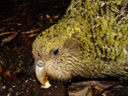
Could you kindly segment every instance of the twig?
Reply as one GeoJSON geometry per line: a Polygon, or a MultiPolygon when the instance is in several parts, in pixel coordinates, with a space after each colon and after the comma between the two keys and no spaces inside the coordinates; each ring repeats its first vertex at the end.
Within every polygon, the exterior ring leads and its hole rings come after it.
{"type": "Polygon", "coordinates": [[[38,29],[28,31],[22,32],[20,33],[23,34],[28,34],[36,32],[42,29],[42,27],[40,28],[36,28],[38,29]]]}
{"type": "Polygon", "coordinates": [[[14,34],[16,32],[2,32],[4,33],[0,33],[0,36],[11,34],[14,34]]]}
{"type": "Polygon", "coordinates": [[[14,17],[7,18],[0,21],[0,23],[1,23],[12,20],[16,18],[16,16],[12,16],[14,17]]]}
{"type": "MultiPolygon", "coordinates": [[[[6,38],[2,39],[2,41],[1,46],[2,46],[6,43],[11,41],[16,37],[19,32],[5,32],[4,33],[0,33],[0,36],[10,34],[11,34],[13,35],[11,35],[6,38]],[[11,33],[15,33],[13,34],[11,33]]],[[[30,34],[29,37],[32,37],[37,35],[35,34],[31,34],[38,31],[42,29],[42,27],[37,29],[24,32],[20,32],[22,34],[30,34]]]]}
{"type": "Polygon", "coordinates": [[[27,37],[31,38],[37,36],[39,34],[31,34],[27,37]]]}
{"type": "Polygon", "coordinates": [[[11,35],[6,38],[3,39],[1,45],[2,46],[6,43],[11,41],[16,37],[19,32],[20,31],[16,32],[15,34],[11,35]]]}
{"type": "Polygon", "coordinates": [[[100,92],[95,95],[97,96],[101,96],[101,94],[108,90],[110,90],[118,85],[119,84],[114,84],[104,89],[100,92]]]}
{"type": "Polygon", "coordinates": [[[2,57],[1,56],[0,54],[0,63],[1,65],[5,65],[5,62],[4,62],[2,57]]]}

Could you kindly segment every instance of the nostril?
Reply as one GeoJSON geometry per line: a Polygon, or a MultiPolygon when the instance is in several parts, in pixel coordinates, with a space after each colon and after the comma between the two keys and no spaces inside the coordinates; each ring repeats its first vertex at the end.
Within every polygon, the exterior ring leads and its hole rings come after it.
{"type": "Polygon", "coordinates": [[[39,67],[43,67],[45,64],[46,63],[41,60],[37,60],[36,62],[35,60],[35,64],[39,66],[39,67]]]}

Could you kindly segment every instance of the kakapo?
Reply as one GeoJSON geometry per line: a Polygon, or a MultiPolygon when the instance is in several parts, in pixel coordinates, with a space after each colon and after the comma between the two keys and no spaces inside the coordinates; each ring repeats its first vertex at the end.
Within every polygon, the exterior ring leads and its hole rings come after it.
{"type": "Polygon", "coordinates": [[[59,22],[55,24],[41,33],[35,40],[33,44],[33,48],[32,50],[33,56],[35,60],[35,70],[37,78],[43,85],[44,89],[45,88],[50,86],[49,82],[46,78],[50,77],[54,79],[63,81],[68,80],[75,76],[79,76],[87,78],[104,78],[107,76],[119,77],[119,79],[124,80],[128,80],[128,0],[72,0],[70,5],[67,9],[65,14],[59,22]]]}

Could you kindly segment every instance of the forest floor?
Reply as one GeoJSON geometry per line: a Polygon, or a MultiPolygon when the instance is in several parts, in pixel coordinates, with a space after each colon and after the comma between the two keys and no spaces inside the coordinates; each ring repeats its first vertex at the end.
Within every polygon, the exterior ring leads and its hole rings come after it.
{"type": "Polygon", "coordinates": [[[52,86],[48,89],[43,89],[41,88],[39,83],[36,79],[34,71],[34,60],[32,56],[32,44],[37,35],[44,30],[50,26],[56,23],[63,15],[71,0],[0,0],[0,96],[68,96],[68,92],[70,96],[96,96],[95,92],[101,92],[103,93],[98,96],[128,96],[128,86],[126,85],[120,85],[121,87],[111,89],[104,92],[102,88],[101,88],[96,85],[92,86],[93,85],[89,85],[83,88],[73,85],[68,88],[67,85],[64,84],[60,82],[53,82],[52,86]],[[79,90],[84,90],[84,94],[83,92],[79,90]],[[85,94],[86,91],[86,93],[90,92],[89,94],[85,94]],[[85,95],[80,95],[81,93],[85,95]]]}

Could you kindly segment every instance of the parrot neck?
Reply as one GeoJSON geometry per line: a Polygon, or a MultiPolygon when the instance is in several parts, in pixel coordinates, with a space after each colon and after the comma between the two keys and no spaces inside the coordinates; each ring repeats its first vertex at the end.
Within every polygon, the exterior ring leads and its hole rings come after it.
{"type": "Polygon", "coordinates": [[[70,5],[67,10],[66,13],[65,17],[68,18],[72,18],[78,16],[79,15],[83,16],[82,15],[85,9],[84,2],[85,4],[85,0],[72,0],[70,5]]]}

